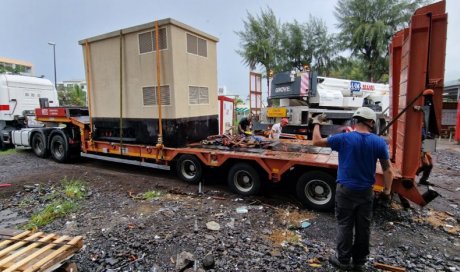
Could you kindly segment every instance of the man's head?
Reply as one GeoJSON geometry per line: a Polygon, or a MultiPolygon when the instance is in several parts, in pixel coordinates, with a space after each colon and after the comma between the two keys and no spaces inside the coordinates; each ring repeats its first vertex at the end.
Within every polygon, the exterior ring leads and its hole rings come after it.
{"type": "Polygon", "coordinates": [[[280,123],[283,128],[285,126],[288,125],[289,121],[287,118],[282,118],[280,123]]]}
{"type": "Polygon", "coordinates": [[[367,107],[362,107],[357,109],[353,115],[353,118],[357,119],[357,123],[361,123],[368,127],[368,128],[372,130],[377,120],[377,117],[375,112],[371,109],[367,107]]]}

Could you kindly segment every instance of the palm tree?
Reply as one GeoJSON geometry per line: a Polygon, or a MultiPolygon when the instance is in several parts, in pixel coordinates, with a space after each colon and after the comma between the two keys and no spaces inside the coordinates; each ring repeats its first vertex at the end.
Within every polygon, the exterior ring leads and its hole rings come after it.
{"type": "Polygon", "coordinates": [[[410,16],[424,0],[339,0],[335,9],[335,16],[339,22],[338,26],[341,31],[339,35],[340,41],[343,49],[350,49],[353,55],[362,60],[365,64],[365,71],[368,81],[377,81],[388,71],[387,50],[387,46],[392,35],[400,28],[407,25],[410,16]]]}
{"type": "Polygon", "coordinates": [[[313,54],[313,49],[311,46],[311,44],[307,38],[308,34],[304,26],[303,26],[296,21],[293,23],[289,23],[283,24],[281,34],[281,46],[282,50],[279,50],[279,61],[275,71],[288,71],[294,68],[298,70],[302,70],[304,65],[308,65],[312,62],[313,54]]]}
{"type": "Polygon", "coordinates": [[[238,95],[236,98],[235,96],[234,103],[237,107],[239,105],[243,105],[244,103],[244,102],[238,95]]]}
{"type": "Polygon", "coordinates": [[[66,87],[61,90],[58,90],[59,101],[61,105],[66,106],[85,106],[86,104],[86,94],[77,83],[76,85],[66,87]]]}
{"type": "Polygon", "coordinates": [[[281,35],[281,50],[278,52],[280,57],[276,69],[278,71],[288,71],[292,69],[300,70],[304,69],[304,65],[308,65],[321,75],[328,75],[334,66],[337,49],[334,35],[328,33],[326,25],[323,20],[310,16],[309,21],[305,24],[301,25],[296,21],[293,23],[287,23],[283,25],[281,35]]]}
{"type": "MultiPolygon", "coordinates": [[[[266,11],[262,10],[260,16],[254,16],[248,12],[246,21],[244,21],[244,31],[240,31],[234,32],[241,38],[241,50],[235,51],[243,58],[243,62],[252,70],[255,69],[257,65],[262,65],[265,69],[266,75],[268,75],[270,70],[276,65],[277,52],[279,47],[280,36],[279,23],[271,9],[268,7],[266,11]]],[[[267,88],[269,84],[269,77],[267,76],[267,88]]]]}

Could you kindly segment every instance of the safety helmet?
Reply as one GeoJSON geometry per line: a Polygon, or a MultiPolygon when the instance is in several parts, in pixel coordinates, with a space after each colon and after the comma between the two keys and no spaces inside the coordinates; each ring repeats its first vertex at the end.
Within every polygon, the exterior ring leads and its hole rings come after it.
{"type": "Polygon", "coordinates": [[[246,131],[243,133],[247,136],[251,136],[252,134],[252,132],[250,131],[246,131]]]}
{"type": "Polygon", "coordinates": [[[281,121],[282,124],[286,124],[286,126],[289,122],[290,121],[286,118],[282,118],[281,121]]]}
{"type": "Polygon", "coordinates": [[[367,120],[373,120],[375,123],[377,120],[376,113],[371,109],[367,107],[360,107],[362,108],[358,108],[353,115],[353,118],[360,117],[367,120]]]}

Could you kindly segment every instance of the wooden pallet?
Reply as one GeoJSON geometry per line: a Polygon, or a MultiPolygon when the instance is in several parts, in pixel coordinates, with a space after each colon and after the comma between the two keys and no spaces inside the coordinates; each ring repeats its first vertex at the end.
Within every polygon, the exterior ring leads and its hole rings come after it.
{"type": "Polygon", "coordinates": [[[22,272],[47,272],[52,271],[60,267],[64,261],[73,256],[83,245],[83,240],[82,236],[70,237],[65,235],[61,236],[53,233],[49,234],[38,232],[24,231],[24,232],[1,229],[0,232],[0,271],[5,272],[21,271],[22,272]]]}

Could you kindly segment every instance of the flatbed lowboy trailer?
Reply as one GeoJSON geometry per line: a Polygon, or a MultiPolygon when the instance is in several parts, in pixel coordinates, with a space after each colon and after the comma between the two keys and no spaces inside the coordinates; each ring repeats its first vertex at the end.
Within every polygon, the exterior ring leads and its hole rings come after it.
{"type": "MultiPolygon", "coordinates": [[[[276,182],[295,182],[297,195],[300,201],[309,208],[320,210],[329,210],[333,208],[334,202],[338,155],[329,148],[313,147],[308,140],[275,140],[269,149],[255,148],[233,148],[219,147],[197,144],[181,148],[128,144],[112,141],[94,141],[90,139],[89,120],[85,108],[73,108],[59,107],[57,108],[41,108],[36,110],[37,120],[47,123],[59,123],[64,126],[53,128],[44,128],[49,133],[45,136],[42,129],[31,129],[26,137],[32,139],[31,146],[35,153],[40,156],[46,156],[48,149],[53,159],[59,162],[66,162],[74,155],[117,162],[168,170],[173,167],[181,179],[190,183],[198,183],[202,178],[206,168],[216,168],[226,177],[230,188],[242,195],[251,195],[257,193],[265,180],[276,182]]],[[[397,174],[394,182],[393,191],[422,206],[428,203],[415,187],[407,188],[397,174]]],[[[381,191],[383,182],[381,168],[377,169],[375,191],[381,191]]]]}

